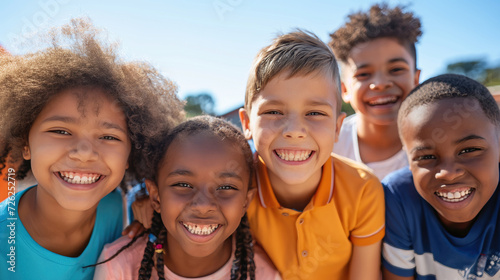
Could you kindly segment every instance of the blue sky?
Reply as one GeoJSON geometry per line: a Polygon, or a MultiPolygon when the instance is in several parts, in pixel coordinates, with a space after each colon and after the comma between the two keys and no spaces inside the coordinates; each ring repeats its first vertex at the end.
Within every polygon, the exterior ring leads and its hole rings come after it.
{"type": "MultiPolygon", "coordinates": [[[[202,0],[182,1],[152,0],[135,1],[95,0],[46,0],[30,1],[0,0],[0,44],[15,54],[21,54],[37,48],[29,45],[32,35],[51,27],[67,23],[70,18],[84,16],[90,17],[96,26],[107,30],[110,38],[120,42],[120,56],[126,60],[144,60],[150,62],[166,76],[177,83],[180,97],[209,91],[215,99],[217,113],[224,113],[242,105],[248,72],[254,57],[258,50],[269,43],[276,34],[290,31],[295,28],[302,28],[313,32],[326,42],[330,39],[328,34],[340,27],[350,12],[365,10],[378,1],[362,0],[301,1],[291,0],[202,0]]],[[[421,18],[424,33],[417,45],[418,60],[417,65],[422,70],[421,81],[443,72],[447,63],[469,58],[486,58],[491,64],[500,65],[500,1],[492,0],[417,0],[413,1],[387,1],[390,5],[399,4],[409,5],[409,9],[421,18]]]]}

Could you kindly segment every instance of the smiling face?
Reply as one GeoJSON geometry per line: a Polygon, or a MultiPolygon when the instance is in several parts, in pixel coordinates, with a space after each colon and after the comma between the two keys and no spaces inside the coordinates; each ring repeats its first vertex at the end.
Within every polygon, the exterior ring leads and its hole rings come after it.
{"type": "Polygon", "coordinates": [[[31,171],[38,182],[37,193],[37,199],[45,199],[53,205],[57,205],[68,210],[84,211],[96,206],[100,200],[118,186],[124,176],[131,147],[124,114],[121,110],[105,93],[97,89],[77,88],[65,90],[48,102],[35,120],[30,130],[28,144],[23,153],[23,157],[27,160],[31,160],[31,171]]]}
{"type": "Polygon", "coordinates": [[[499,176],[499,140],[498,129],[484,113],[476,100],[461,98],[454,98],[441,100],[431,104],[415,107],[401,123],[400,134],[407,151],[416,189],[419,193],[437,212],[445,227],[452,228],[458,224],[470,224],[493,194],[497,187],[499,176]]]}
{"type": "Polygon", "coordinates": [[[395,39],[389,38],[380,38],[356,45],[350,52],[347,62],[343,64],[342,71],[343,83],[342,81],[343,98],[346,103],[350,103],[358,115],[363,121],[379,125],[387,125],[396,123],[398,110],[402,102],[413,88],[418,85],[420,70],[415,70],[415,62],[409,51],[395,39]]]}
{"type": "Polygon", "coordinates": [[[153,208],[161,214],[163,222],[167,230],[167,247],[171,256],[190,258],[194,257],[220,260],[219,254],[231,252],[231,236],[239,225],[253,194],[253,190],[248,191],[250,175],[243,153],[236,145],[221,141],[206,133],[199,133],[194,135],[184,136],[179,136],[170,145],[158,170],[157,184],[147,179],[148,188],[150,191],[153,208]]]}
{"type": "Polygon", "coordinates": [[[318,186],[321,175],[322,167],[330,156],[344,117],[344,113],[337,117],[337,100],[338,88],[330,75],[318,72],[305,76],[296,75],[290,78],[287,72],[278,75],[271,79],[252,102],[250,112],[243,110],[239,112],[246,138],[253,139],[257,151],[267,166],[272,187],[290,188],[303,185],[318,186]]]}

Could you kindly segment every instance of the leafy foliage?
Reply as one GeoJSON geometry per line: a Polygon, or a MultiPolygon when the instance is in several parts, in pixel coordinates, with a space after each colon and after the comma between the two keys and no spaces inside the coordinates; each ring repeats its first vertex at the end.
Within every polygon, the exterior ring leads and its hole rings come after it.
{"type": "Polygon", "coordinates": [[[189,95],[185,98],[186,102],[185,107],[184,107],[187,117],[192,117],[204,114],[215,115],[214,107],[215,109],[215,103],[214,99],[210,93],[203,92],[195,95],[189,95]]]}

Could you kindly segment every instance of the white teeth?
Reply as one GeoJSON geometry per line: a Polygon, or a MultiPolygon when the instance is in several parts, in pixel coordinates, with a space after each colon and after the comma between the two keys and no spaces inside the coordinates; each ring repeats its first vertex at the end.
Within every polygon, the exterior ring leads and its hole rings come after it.
{"type": "Polygon", "coordinates": [[[459,191],[449,192],[438,192],[440,191],[435,192],[435,194],[445,201],[450,202],[459,202],[464,200],[467,198],[468,198],[472,191],[472,189],[468,189],[468,190],[459,191]]]}
{"type": "Polygon", "coordinates": [[[312,153],[311,151],[290,151],[279,149],[277,151],[276,149],[276,154],[282,159],[286,161],[303,161],[309,158],[312,153]]]}
{"type": "Polygon", "coordinates": [[[198,235],[208,235],[214,232],[219,226],[218,224],[208,225],[201,225],[189,224],[183,223],[183,225],[190,233],[198,235]]]}
{"type": "Polygon", "coordinates": [[[374,100],[367,102],[371,105],[379,105],[396,102],[397,101],[397,97],[395,96],[390,96],[386,97],[378,98],[374,100]]]}
{"type": "Polygon", "coordinates": [[[94,183],[100,179],[100,175],[98,174],[80,174],[76,175],[74,172],[70,172],[62,171],[63,172],[59,172],[61,178],[65,181],[72,184],[90,184],[94,183]]]}

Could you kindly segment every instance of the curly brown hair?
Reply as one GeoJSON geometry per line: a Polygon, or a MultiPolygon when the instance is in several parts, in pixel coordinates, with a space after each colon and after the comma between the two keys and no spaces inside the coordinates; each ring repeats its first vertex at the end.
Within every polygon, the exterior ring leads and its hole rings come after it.
{"type": "Polygon", "coordinates": [[[184,119],[183,103],[176,95],[176,85],[164,77],[149,64],[142,62],[124,62],[118,59],[116,51],[117,45],[108,43],[99,36],[101,32],[87,19],[73,19],[70,23],[54,29],[45,37],[50,44],[47,48],[37,52],[16,56],[0,56],[0,172],[5,168],[6,159],[9,154],[14,161],[22,162],[16,174],[18,179],[22,179],[31,168],[30,161],[22,159],[22,148],[27,145],[30,128],[39,114],[49,101],[64,90],[79,87],[101,89],[121,107],[126,119],[128,132],[132,145],[126,179],[142,179],[146,173],[146,158],[151,156],[153,143],[162,135],[184,119]]]}
{"type": "Polygon", "coordinates": [[[348,15],[348,21],[341,27],[334,32],[330,34],[331,39],[329,45],[332,49],[337,59],[345,63],[352,48],[361,43],[367,42],[379,38],[387,37],[397,39],[399,43],[407,49],[415,60],[416,66],[416,53],[415,44],[420,36],[422,35],[420,19],[411,12],[405,12],[406,7],[402,6],[397,6],[391,9],[386,3],[381,4],[376,4],[371,7],[368,12],[358,12],[348,15]]]}

